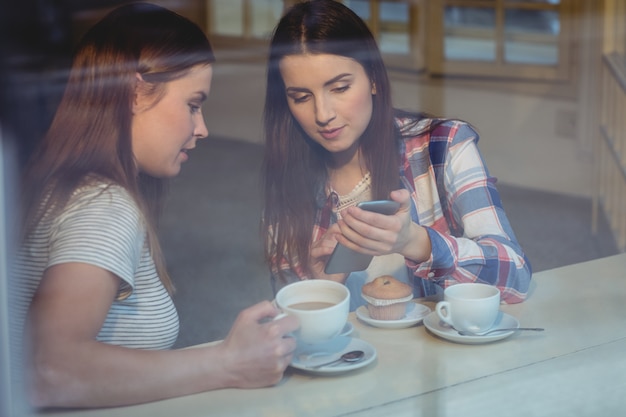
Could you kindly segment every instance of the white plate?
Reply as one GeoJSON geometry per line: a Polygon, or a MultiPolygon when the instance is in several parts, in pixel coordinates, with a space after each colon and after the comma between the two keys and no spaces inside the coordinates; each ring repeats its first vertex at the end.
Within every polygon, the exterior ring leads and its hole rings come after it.
{"type": "Polygon", "coordinates": [[[363,340],[355,338],[343,336],[339,336],[331,340],[322,344],[310,345],[312,344],[298,344],[291,363],[291,367],[311,373],[320,374],[336,374],[355,370],[366,366],[376,359],[376,350],[372,345],[363,340]],[[314,369],[314,366],[332,361],[339,358],[343,354],[353,350],[361,350],[365,354],[363,360],[353,363],[348,363],[342,362],[332,365],[319,367],[314,369]]]}
{"type": "Polygon", "coordinates": [[[364,322],[372,326],[381,328],[396,329],[404,328],[412,326],[422,321],[431,311],[431,309],[425,305],[409,302],[407,305],[407,310],[406,314],[402,319],[396,320],[379,320],[371,318],[369,314],[366,306],[361,306],[357,308],[356,313],[357,317],[364,322]]]}
{"type": "Polygon", "coordinates": [[[350,335],[353,331],[354,330],[354,326],[349,322],[347,322],[342,330],[339,335],[340,336],[346,336],[350,335]]]}
{"type": "MultiPolygon", "coordinates": [[[[479,344],[488,343],[503,339],[512,335],[516,331],[504,331],[482,336],[463,336],[450,326],[439,319],[436,312],[431,312],[423,321],[426,328],[434,334],[440,337],[453,342],[467,344],[479,344]]],[[[519,321],[514,317],[505,313],[500,312],[498,319],[492,329],[503,328],[518,328],[520,325],[519,321]]]]}

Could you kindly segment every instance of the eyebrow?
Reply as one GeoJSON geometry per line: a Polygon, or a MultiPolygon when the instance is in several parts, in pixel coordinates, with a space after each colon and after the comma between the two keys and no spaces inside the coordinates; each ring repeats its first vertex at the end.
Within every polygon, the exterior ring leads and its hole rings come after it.
{"type": "Polygon", "coordinates": [[[193,94],[199,96],[200,101],[206,101],[208,97],[206,93],[202,91],[198,91],[193,94]]]}
{"type": "MultiPolygon", "coordinates": [[[[332,78],[324,83],[323,86],[326,87],[344,78],[353,75],[350,73],[342,73],[332,78]]],[[[288,87],[286,88],[287,92],[308,92],[309,90],[305,88],[295,87],[288,87]]]]}

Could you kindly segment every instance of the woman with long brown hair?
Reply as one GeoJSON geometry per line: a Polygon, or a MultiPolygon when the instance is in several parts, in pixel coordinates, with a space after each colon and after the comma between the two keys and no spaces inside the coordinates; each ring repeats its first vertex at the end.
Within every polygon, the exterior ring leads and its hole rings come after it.
{"type": "Polygon", "coordinates": [[[264,163],[265,203],[263,230],[268,236],[266,252],[275,288],[300,279],[330,279],[348,284],[353,290],[353,309],[361,302],[360,286],[377,276],[388,274],[413,284],[415,296],[431,295],[456,282],[483,282],[499,287],[504,302],[519,302],[525,298],[531,277],[530,265],[516,239],[500,202],[494,178],[490,176],[477,148],[478,134],[469,124],[396,109],[392,106],[391,89],[384,63],[374,37],[362,20],[340,1],[313,0],[297,3],[280,20],[271,39],[267,76],[267,91],[265,105],[265,159],[264,163]],[[374,259],[365,271],[326,273],[324,269],[337,243],[359,253],[373,255],[374,259]],[[391,215],[368,212],[355,206],[360,201],[390,199],[400,204],[398,213],[391,215]]]}
{"type": "Polygon", "coordinates": [[[295,347],[294,339],[282,337],[298,327],[294,318],[271,320],[279,312],[268,300],[242,311],[225,340],[214,345],[188,350],[170,350],[178,335],[178,316],[171,298],[173,288],[155,232],[165,179],[176,176],[198,141],[208,135],[201,108],[210,91],[215,56],[203,31],[186,18],[158,6],[137,3],[115,9],[87,32],[78,46],[66,90],[50,128],[29,167],[24,184],[26,209],[23,241],[16,260],[17,272],[18,332],[25,322],[24,336],[27,392],[33,405],[43,407],[90,407],[132,404],[225,387],[259,387],[278,383],[295,347]]]}

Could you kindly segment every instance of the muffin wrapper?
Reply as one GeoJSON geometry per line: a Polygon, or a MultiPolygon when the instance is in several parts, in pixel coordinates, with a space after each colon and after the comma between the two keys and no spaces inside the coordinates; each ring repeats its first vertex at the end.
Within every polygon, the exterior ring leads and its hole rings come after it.
{"type": "Polygon", "coordinates": [[[375,306],[371,304],[367,304],[367,309],[369,314],[372,319],[379,320],[398,320],[405,316],[406,310],[406,306],[408,301],[385,306],[375,306]]]}
{"type": "Polygon", "coordinates": [[[363,294],[361,294],[364,299],[369,303],[374,306],[386,306],[398,303],[405,302],[409,301],[413,299],[413,294],[411,294],[405,297],[397,299],[379,299],[367,296],[363,294]]]}

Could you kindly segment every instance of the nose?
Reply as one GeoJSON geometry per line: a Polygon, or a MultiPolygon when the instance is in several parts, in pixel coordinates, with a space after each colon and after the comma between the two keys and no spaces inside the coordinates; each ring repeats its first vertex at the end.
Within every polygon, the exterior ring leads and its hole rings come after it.
{"type": "Polygon", "coordinates": [[[202,139],[207,137],[209,133],[206,123],[205,119],[201,113],[199,113],[197,117],[197,120],[195,126],[194,132],[194,136],[198,139],[202,139]]]}
{"type": "Polygon", "coordinates": [[[320,126],[325,126],[329,124],[336,116],[331,100],[323,96],[315,99],[315,111],[316,123],[320,126]]]}

